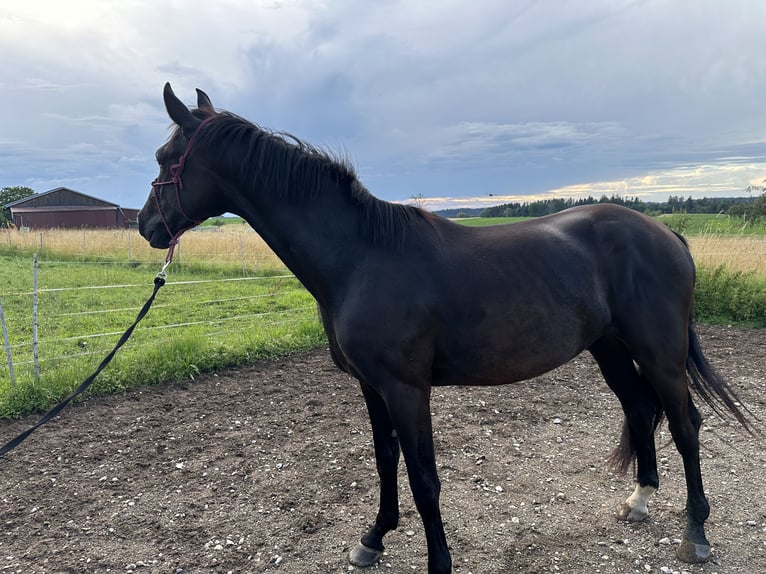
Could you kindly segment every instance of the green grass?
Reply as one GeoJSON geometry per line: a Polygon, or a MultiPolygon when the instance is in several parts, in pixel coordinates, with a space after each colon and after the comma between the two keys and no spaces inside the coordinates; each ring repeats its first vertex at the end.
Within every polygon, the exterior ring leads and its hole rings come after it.
{"type": "MultiPolygon", "coordinates": [[[[679,213],[661,215],[656,218],[667,225],[672,229],[686,235],[722,234],[729,235],[766,235],[766,221],[761,220],[753,221],[746,221],[741,218],[731,217],[724,214],[694,214],[679,213]]],[[[534,218],[526,217],[478,217],[474,218],[456,219],[454,221],[467,226],[477,227],[513,223],[534,218]]]]}
{"type": "Polygon", "coordinates": [[[243,218],[236,216],[228,216],[224,217],[218,217],[209,219],[199,225],[202,227],[217,227],[227,225],[232,225],[247,226],[246,222],[243,218]]]}
{"type": "MultiPolygon", "coordinates": [[[[161,289],[149,314],[92,387],[95,394],[128,389],[142,385],[185,379],[207,371],[315,347],[325,340],[313,299],[294,277],[279,275],[244,278],[219,267],[211,273],[200,272],[196,265],[171,267],[167,284],[161,289]]],[[[64,397],[93,371],[133,320],[152,290],[156,267],[125,265],[99,265],[77,262],[39,262],[39,308],[38,317],[40,380],[35,381],[31,341],[32,275],[30,258],[0,257],[5,280],[0,289],[0,297],[8,327],[17,383],[11,384],[3,350],[0,372],[0,417],[13,417],[44,409],[64,397]],[[98,288],[107,285],[121,285],[117,288],[98,288]]]]}
{"type": "Polygon", "coordinates": [[[461,224],[472,227],[480,227],[505,224],[514,223],[526,220],[533,218],[527,217],[493,217],[489,218],[485,217],[477,217],[475,218],[463,218],[453,220],[461,224]]]}
{"type": "Polygon", "coordinates": [[[695,214],[677,213],[658,216],[657,219],[667,225],[672,229],[685,235],[723,234],[728,235],[766,235],[766,224],[763,220],[747,221],[737,217],[733,217],[723,214],[695,214]]]}
{"type": "Polygon", "coordinates": [[[747,327],[766,328],[766,277],[755,273],[746,273],[727,269],[724,265],[714,267],[706,267],[702,266],[698,268],[694,307],[695,319],[699,322],[714,324],[734,324],[747,327]]]}

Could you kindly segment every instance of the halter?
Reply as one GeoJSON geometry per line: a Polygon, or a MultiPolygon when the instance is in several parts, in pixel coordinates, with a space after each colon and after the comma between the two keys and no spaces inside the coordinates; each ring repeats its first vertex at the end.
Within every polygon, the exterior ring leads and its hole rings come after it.
{"type": "Polygon", "coordinates": [[[186,149],[179,159],[178,162],[170,166],[171,179],[159,182],[158,178],[152,181],[151,195],[155,202],[160,218],[166,229],[170,237],[168,253],[163,267],[161,273],[163,273],[172,260],[174,250],[181,235],[188,230],[202,223],[205,220],[199,220],[191,217],[187,214],[182,205],[180,193],[184,186],[182,178],[182,173],[185,166],[185,162],[198,138],[203,126],[212,120],[216,116],[210,116],[201,122],[187,143],[186,149]],[[175,188],[176,204],[178,210],[182,216],[191,222],[188,226],[182,228],[174,233],[171,229],[161,207],[158,195],[158,188],[172,184],[175,188]]]}

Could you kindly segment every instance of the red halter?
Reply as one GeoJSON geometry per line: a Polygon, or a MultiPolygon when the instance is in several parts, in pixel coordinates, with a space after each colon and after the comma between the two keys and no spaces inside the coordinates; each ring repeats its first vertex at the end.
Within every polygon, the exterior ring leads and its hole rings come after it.
{"type": "Polygon", "coordinates": [[[156,178],[152,183],[151,194],[156,204],[159,215],[170,237],[169,250],[163,270],[167,267],[172,259],[174,249],[177,244],[180,237],[184,232],[202,223],[205,220],[198,220],[189,216],[184,209],[181,200],[180,192],[183,188],[182,172],[185,166],[185,162],[198,138],[203,126],[215,117],[211,116],[201,122],[188,142],[185,150],[178,162],[170,166],[171,179],[164,181],[159,181],[156,178]],[[174,233],[171,229],[161,207],[158,195],[158,188],[171,184],[175,186],[176,206],[181,215],[191,222],[188,226],[182,228],[174,233]]]}

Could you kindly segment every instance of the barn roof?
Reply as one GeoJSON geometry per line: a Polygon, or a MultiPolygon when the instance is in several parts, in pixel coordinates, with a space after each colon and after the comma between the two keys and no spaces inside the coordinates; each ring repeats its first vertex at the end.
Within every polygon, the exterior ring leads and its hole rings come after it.
{"type": "Polygon", "coordinates": [[[59,187],[54,189],[14,201],[4,205],[3,208],[20,207],[38,208],[59,207],[105,207],[118,208],[118,205],[65,187],[59,187]]]}

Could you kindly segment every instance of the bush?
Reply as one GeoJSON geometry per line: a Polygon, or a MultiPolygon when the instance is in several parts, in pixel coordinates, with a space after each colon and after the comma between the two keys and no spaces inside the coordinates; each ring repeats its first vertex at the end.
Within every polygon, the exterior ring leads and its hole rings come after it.
{"type": "Polygon", "coordinates": [[[698,269],[694,308],[695,321],[709,323],[732,323],[761,328],[766,327],[766,279],[756,274],[730,270],[723,265],[712,268],[702,266],[698,269]]]}

